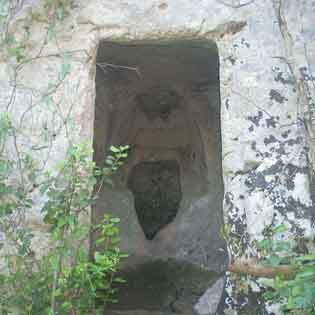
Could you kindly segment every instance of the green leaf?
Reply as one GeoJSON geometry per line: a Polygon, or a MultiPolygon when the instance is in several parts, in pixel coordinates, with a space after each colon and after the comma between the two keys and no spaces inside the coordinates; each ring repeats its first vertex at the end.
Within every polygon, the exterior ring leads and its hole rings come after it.
{"type": "MultiPolygon", "coordinates": [[[[314,270],[299,272],[298,271],[297,278],[306,278],[310,277],[315,278],[315,268],[314,270]]],[[[315,279],[314,280],[315,282],[315,279]]]]}
{"type": "Polygon", "coordinates": [[[111,146],[110,149],[111,152],[115,153],[119,153],[120,151],[117,147],[113,146],[111,146]]]}
{"type": "Polygon", "coordinates": [[[283,224],[280,225],[273,229],[273,233],[276,234],[282,233],[288,231],[288,228],[283,224]]]}
{"type": "Polygon", "coordinates": [[[292,296],[289,296],[286,306],[286,309],[293,309],[295,306],[294,301],[292,296]]]}
{"type": "Polygon", "coordinates": [[[116,283],[120,283],[122,284],[126,283],[126,280],[120,277],[116,277],[112,280],[116,283]]]}
{"type": "Polygon", "coordinates": [[[114,217],[116,218],[112,218],[111,217],[110,222],[115,223],[120,223],[120,218],[118,218],[114,217]]]}
{"type": "Polygon", "coordinates": [[[300,295],[304,293],[304,291],[301,287],[297,286],[296,286],[292,288],[292,296],[295,297],[300,295]]]}
{"type": "Polygon", "coordinates": [[[275,288],[273,287],[275,287],[275,283],[274,279],[264,279],[260,281],[261,284],[267,287],[275,288]]]}
{"type": "Polygon", "coordinates": [[[123,253],[118,256],[121,258],[128,258],[129,256],[130,255],[126,254],[123,253]]]}
{"type": "Polygon", "coordinates": [[[300,256],[294,259],[296,261],[302,262],[307,261],[314,261],[315,263],[315,255],[302,255],[304,256],[300,256]]]}
{"type": "Polygon", "coordinates": [[[275,267],[279,265],[280,264],[282,259],[277,255],[274,254],[270,256],[267,261],[269,261],[267,262],[271,264],[270,265],[275,267]]]}
{"type": "Polygon", "coordinates": [[[65,309],[69,309],[71,307],[71,303],[68,301],[64,301],[66,302],[62,303],[62,308],[65,309]]]}
{"type": "Polygon", "coordinates": [[[108,159],[107,158],[105,162],[109,165],[113,165],[114,162],[112,161],[114,160],[108,159]]]}
{"type": "Polygon", "coordinates": [[[60,288],[58,289],[56,289],[54,293],[54,296],[57,297],[61,295],[62,293],[60,288]]]}

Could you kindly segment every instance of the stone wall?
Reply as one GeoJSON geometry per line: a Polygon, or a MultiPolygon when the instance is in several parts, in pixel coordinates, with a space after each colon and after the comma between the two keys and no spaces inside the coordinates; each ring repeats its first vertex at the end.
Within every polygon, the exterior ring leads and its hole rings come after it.
{"type": "MultiPolygon", "coordinates": [[[[280,12],[286,19],[285,24],[278,11],[279,0],[253,1],[206,0],[202,1],[182,0],[173,1],[147,0],[109,1],[99,0],[89,1],[77,0],[72,2],[69,16],[59,30],[56,39],[40,47],[38,43],[44,43],[47,36],[45,18],[28,19],[30,7],[41,12],[40,1],[31,1],[16,17],[10,28],[22,37],[26,33],[23,24],[27,20],[29,37],[26,47],[29,59],[14,71],[15,60],[1,57],[0,72],[0,106],[11,111],[21,132],[16,140],[19,150],[32,150],[44,168],[49,168],[63,158],[69,141],[85,139],[93,143],[96,63],[97,50],[102,40],[125,44],[137,41],[163,41],[194,40],[213,41],[217,44],[220,63],[221,126],[222,142],[222,168],[224,184],[223,210],[225,221],[230,227],[228,245],[232,255],[249,256],[253,254],[251,241],[261,238],[264,227],[277,222],[286,222],[293,233],[302,233],[308,237],[313,235],[312,225],[315,215],[309,187],[308,164],[308,138],[301,118],[307,107],[295,85],[297,78],[302,77],[311,85],[314,80],[315,52],[315,34],[312,28],[315,6],[313,1],[284,1],[280,12]],[[68,65],[65,72],[61,65],[68,65]]],[[[252,314],[254,308],[259,306],[255,314],[266,314],[265,307],[259,305],[259,285],[252,279],[248,279],[248,295],[240,295],[235,281],[228,275],[222,307],[229,310],[226,314],[252,314]]],[[[45,248],[43,241],[46,229],[36,208],[27,217],[28,223],[38,236],[33,246],[41,251],[45,248]]],[[[34,189],[34,199],[42,202],[34,189]]]]}

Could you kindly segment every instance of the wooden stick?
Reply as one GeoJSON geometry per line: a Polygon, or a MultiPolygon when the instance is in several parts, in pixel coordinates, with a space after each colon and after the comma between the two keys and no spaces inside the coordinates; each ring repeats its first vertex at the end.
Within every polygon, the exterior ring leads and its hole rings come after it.
{"type": "Polygon", "coordinates": [[[287,279],[292,278],[293,274],[294,276],[294,271],[292,267],[284,265],[282,266],[273,267],[269,266],[264,266],[259,264],[255,261],[250,260],[246,260],[236,259],[230,263],[227,270],[234,273],[246,274],[255,276],[260,277],[274,278],[278,275],[282,275],[287,279]]]}

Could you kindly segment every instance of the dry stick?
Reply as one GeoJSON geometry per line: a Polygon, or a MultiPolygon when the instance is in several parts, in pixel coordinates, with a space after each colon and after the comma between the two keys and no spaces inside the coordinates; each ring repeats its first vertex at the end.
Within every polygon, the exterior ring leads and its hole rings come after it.
{"type": "Polygon", "coordinates": [[[229,265],[227,270],[233,273],[237,273],[250,275],[258,277],[274,278],[279,275],[283,276],[287,279],[293,278],[294,274],[294,269],[291,267],[286,265],[274,267],[267,266],[261,265],[256,262],[252,260],[247,259],[249,260],[234,259],[229,265]]]}
{"type": "Polygon", "coordinates": [[[307,46],[308,45],[304,44],[304,53],[306,61],[307,67],[309,70],[310,77],[310,81],[313,87],[314,92],[315,94],[315,76],[313,74],[312,69],[310,63],[308,52],[307,46]]]}
{"type": "MultiPolygon", "coordinates": [[[[288,27],[288,25],[284,11],[283,4],[283,0],[278,0],[278,6],[275,0],[275,7],[277,11],[277,17],[280,31],[284,44],[285,51],[287,56],[280,58],[285,61],[294,80],[295,85],[297,92],[297,106],[298,104],[297,113],[297,117],[302,117],[306,131],[308,142],[309,151],[308,156],[311,166],[314,172],[315,154],[314,145],[315,136],[315,132],[314,127],[312,121],[312,115],[308,104],[307,87],[305,82],[301,75],[300,71],[295,61],[293,51],[293,39],[288,27]]],[[[305,45],[304,47],[305,57],[307,62],[307,50],[305,45]]]]}
{"type": "MultiPolygon", "coordinates": [[[[243,98],[249,103],[253,105],[258,109],[262,111],[271,118],[273,118],[273,117],[268,111],[263,108],[259,106],[251,99],[247,96],[243,95],[243,94],[233,89],[231,89],[231,91],[232,93],[237,95],[241,97],[242,98],[243,98]]],[[[276,123],[278,123],[277,121],[276,123]]]]}
{"type": "Polygon", "coordinates": [[[236,9],[244,7],[253,3],[254,3],[255,0],[253,0],[240,4],[242,3],[237,4],[237,5],[230,3],[227,2],[222,0],[217,0],[218,3],[222,4],[231,8],[236,9]]]}
{"type": "MultiPolygon", "coordinates": [[[[315,103],[315,99],[313,99],[315,96],[315,77],[313,74],[309,59],[308,53],[307,46],[308,45],[304,44],[304,54],[306,62],[307,67],[309,71],[311,86],[309,89],[305,81],[304,77],[303,79],[303,83],[305,84],[307,91],[308,95],[307,96],[311,99],[312,103],[315,103]],[[311,87],[313,88],[313,92],[312,94],[311,87]]],[[[310,113],[309,118],[309,122],[312,127],[313,125],[314,117],[312,117],[312,113],[314,113],[314,109],[310,108],[309,111],[310,113]]],[[[313,136],[315,135],[313,134],[312,134],[313,136]]]]}
{"type": "Polygon", "coordinates": [[[114,64],[110,63],[102,62],[104,63],[97,63],[96,65],[98,66],[104,71],[105,68],[108,67],[119,69],[135,71],[140,78],[141,76],[141,74],[138,67],[134,67],[119,65],[114,64]]]}
{"type": "MultiPolygon", "coordinates": [[[[302,103],[303,106],[305,107],[307,103],[306,100],[305,88],[303,80],[301,78],[300,73],[295,61],[293,51],[293,41],[292,36],[289,30],[287,21],[283,11],[283,1],[281,0],[278,3],[277,12],[277,16],[280,32],[283,40],[285,51],[286,56],[281,58],[287,65],[292,76],[293,77],[298,94],[298,106],[302,103]]],[[[302,113],[300,108],[298,107],[298,115],[299,116],[305,112],[305,108],[302,108],[302,113]]]]}

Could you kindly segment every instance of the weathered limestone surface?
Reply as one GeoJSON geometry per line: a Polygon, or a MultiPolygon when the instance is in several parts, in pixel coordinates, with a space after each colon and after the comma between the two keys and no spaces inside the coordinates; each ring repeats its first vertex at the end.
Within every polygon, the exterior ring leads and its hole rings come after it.
{"type": "MultiPolygon", "coordinates": [[[[292,44],[289,48],[281,36],[275,7],[279,1],[253,1],[237,9],[219,0],[181,0],[173,1],[148,0],[144,1],[132,0],[119,1],[99,0],[90,1],[74,0],[70,14],[57,37],[57,44],[47,44],[39,54],[38,43],[43,42],[46,35],[45,24],[34,20],[30,26],[30,40],[27,47],[29,55],[37,57],[22,65],[15,81],[11,66],[15,60],[0,59],[0,108],[9,108],[22,131],[17,140],[20,149],[32,150],[44,167],[49,168],[63,158],[69,140],[87,139],[92,142],[93,132],[95,89],[95,65],[97,48],[101,40],[123,42],[153,40],[197,39],[214,40],[218,46],[220,61],[221,123],[222,131],[222,162],[224,185],[224,221],[231,226],[230,245],[237,239],[241,240],[233,254],[252,255],[251,241],[261,238],[264,227],[274,222],[286,222],[294,233],[303,233],[308,236],[313,235],[312,225],[315,215],[309,187],[305,130],[298,115],[304,108],[297,108],[297,95],[287,63],[294,61],[296,66],[309,81],[314,81],[315,63],[314,1],[285,1],[284,10],[292,37],[292,44]],[[42,99],[42,92],[47,90],[50,81],[57,82],[63,58],[69,59],[70,69],[54,93],[53,102],[48,98],[42,99]],[[68,50],[67,56],[62,57],[55,55],[68,50]]],[[[225,287],[225,294],[218,312],[223,315],[223,308],[228,309],[225,314],[254,314],[253,310],[258,305],[260,288],[254,281],[250,282],[250,299],[238,294],[234,281],[228,278],[225,287]]],[[[28,223],[36,232],[35,248],[43,248],[43,237],[45,230],[39,212],[35,209],[28,216],[28,223]]],[[[17,17],[13,28],[20,31],[29,6],[17,17]]],[[[206,305],[204,296],[195,310],[200,314],[207,314],[202,308],[206,305]]],[[[266,314],[269,308],[260,305],[255,314],[266,314]]],[[[30,1],[30,5],[37,7],[40,1],[30,1]]],[[[42,202],[34,190],[34,199],[42,202]]]]}

